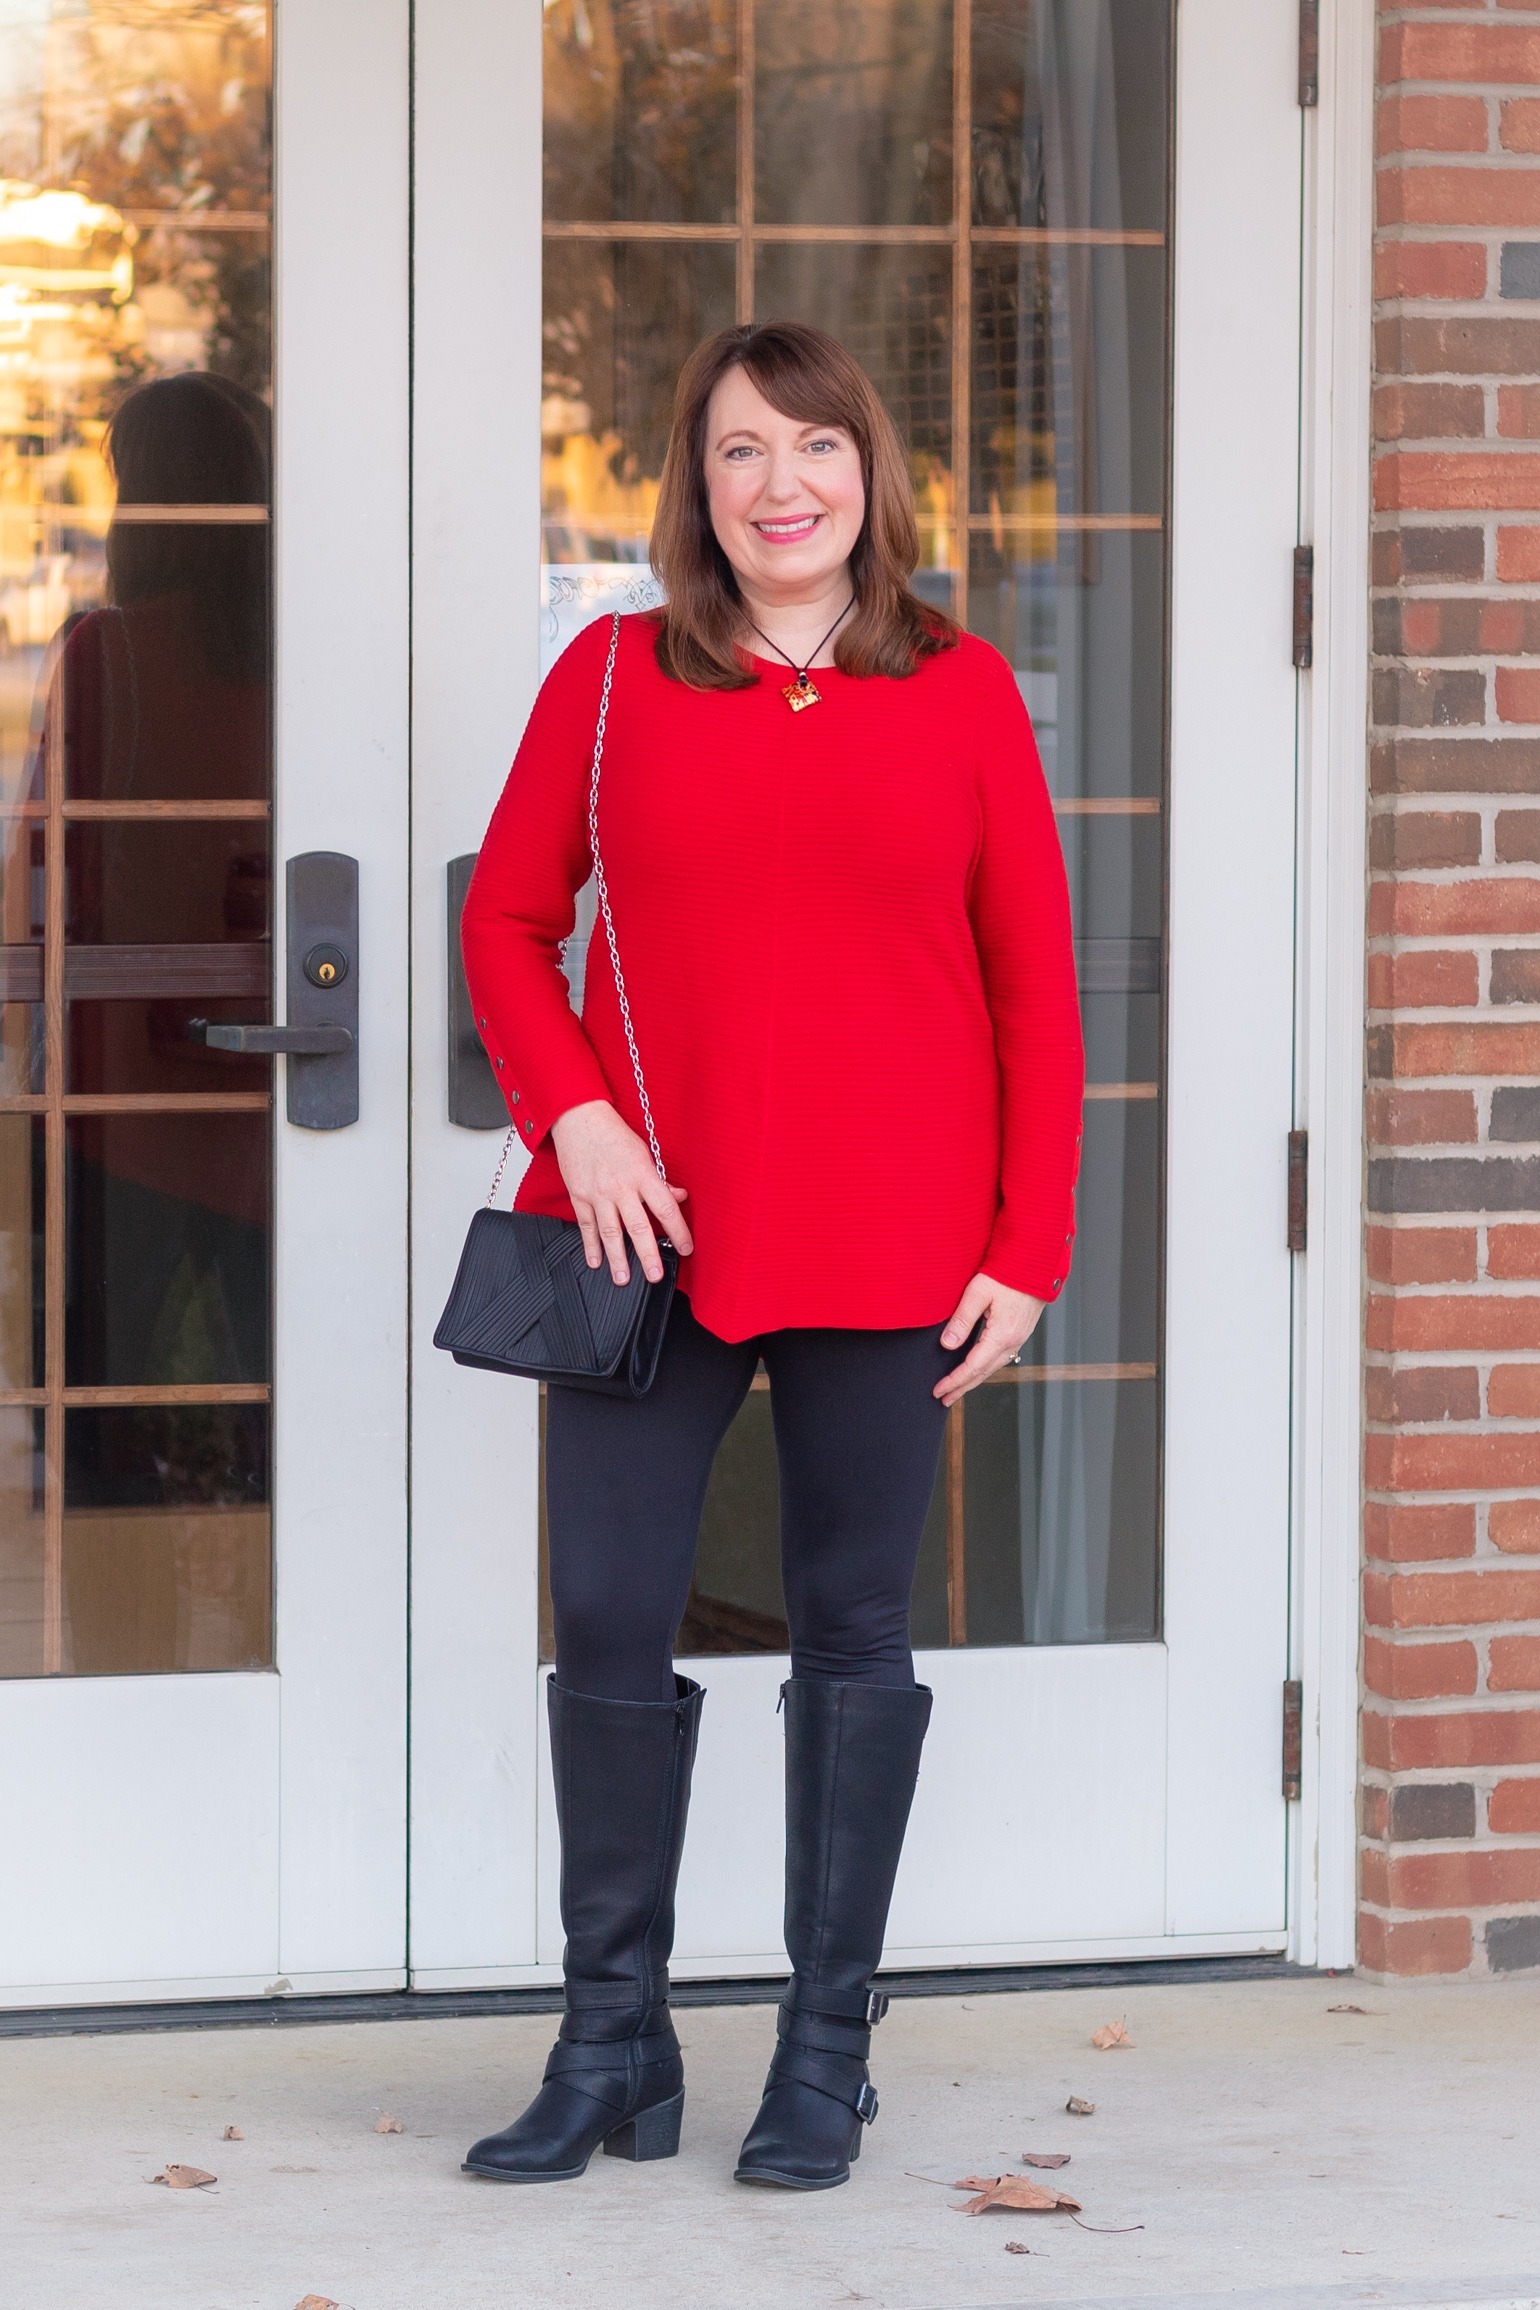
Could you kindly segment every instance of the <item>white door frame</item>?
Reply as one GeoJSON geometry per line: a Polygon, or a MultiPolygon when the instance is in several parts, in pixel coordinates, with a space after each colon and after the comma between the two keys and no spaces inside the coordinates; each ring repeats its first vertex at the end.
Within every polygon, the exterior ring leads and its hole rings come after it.
{"type": "MultiPolygon", "coordinates": [[[[419,371],[415,410],[416,583],[414,956],[415,1120],[414,1490],[419,1532],[414,1590],[413,1979],[421,1986],[546,1979],[538,1954],[533,1829],[539,1800],[530,1678],[537,1610],[533,1565],[514,1528],[535,1487],[538,1452],[533,1392],[454,1370],[428,1343],[467,1213],[484,1194],[494,1142],[445,1122],[445,861],[478,842],[536,685],[538,286],[541,139],[539,17],[485,0],[462,0],[416,18],[418,346],[452,344],[456,358],[419,371]],[[493,241],[513,257],[490,295],[481,251],[493,241]]],[[[1306,160],[1304,442],[1298,534],[1317,541],[1317,671],[1301,684],[1298,738],[1297,984],[1292,992],[1297,1123],[1311,1123],[1311,1249],[1294,1266],[1294,1348],[1275,1378],[1291,1395],[1290,1671],[1306,1680],[1305,1795],[1289,1819],[1288,1954],[1299,1962],[1350,1963],[1357,1686],[1356,1615],[1363,914],[1362,885],[1372,67],[1372,0],[1327,0],[1322,12],[1322,103],[1301,125],[1306,160]]],[[[1215,263],[1253,264],[1253,249],[1224,253],[1224,212],[1212,183],[1177,231],[1177,260],[1215,263]]],[[[1205,27],[1223,46],[1224,0],[1182,0],[1177,104],[1205,66],[1205,27]]],[[[1173,1915],[1181,1914],[1184,1876],[1201,1903],[1202,1838],[1214,1836],[1213,1815],[1174,1823],[1173,1915]]],[[[1294,88],[1294,9],[1282,0],[1266,33],[1269,68],[1294,88]]],[[[1278,590],[1257,613],[1288,668],[1288,539],[1281,535],[1278,590]]],[[[1284,1110],[1258,1193],[1282,1242],[1284,1110]]],[[[1212,1740],[1212,1722],[1172,1725],[1173,1744],[1212,1740]]],[[[1211,411],[1221,440],[1237,412],[1211,411]]]]}
{"type": "Polygon", "coordinates": [[[0,1683],[0,1839],[12,1897],[0,1890],[0,2005],[32,2005],[394,1987],[405,1979],[407,1106],[408,436],[409,0],[284,0],[276,39],[275,578],[277,662],[274,949],[283,957],[282,860],[306,849],[344,850],[360,860],[360,1122],[334,1134],[295,1129],[284,1120],[282,1061],[276,1070],[274,1296],[276,1672],[28,1679],[0,1683]]]}
{"type": "Polygon", "coordinates": [[[1355,1962],[1361,1494],[1365,867],[1374,172],[1375,0],[1324,0],[1320,14],[1320,105],[1303,113],[1306,156],[1304,414],[1300,540],[1314,544],[1314,666],[1301,680],[1296,1123],[1309,1129],[1308,1250],[1296,1264],[1295,1453],[1291,1673],[1304,1683],[1303,1801],[1290,1810],[1290,1955],[1296,1962],[1342,1968],[1355,1962]]]}

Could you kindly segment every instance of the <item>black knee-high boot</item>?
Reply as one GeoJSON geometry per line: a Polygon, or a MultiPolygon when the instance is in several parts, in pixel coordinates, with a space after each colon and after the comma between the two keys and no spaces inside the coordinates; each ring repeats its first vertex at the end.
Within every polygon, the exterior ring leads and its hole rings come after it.
{"type": "Polygon", "coordinates": [[[795,1678],[784,1685],[787,1827],[785,1936],[794,1971],[779,2011],[777,2045],[759,2112],[742,2146],[735,2179],[806,2189],[830,2188],[847,2180],[863,2127],[877,2112],[866,2064],[872,2028],[886,2009],[887,1997],[871,1992],[933,1699],[929,1689],[795,1678]]]}
{"type": "Polygon", "coordinates": [[[564,1928],[565,2016],[538,2095],[521,2117],[502,2132],[474,2144],[463,2170],[509,2182],[557,2181],[582,2175],[595,2149],[642,2161],[676,2154],[684,2097],[682,2061],[667,2002],[675,1900],[703,1689],[680,1677],[674,1704],[620,1703],[563,1691],[552,1678],[548,1684],[552,1755],[562,1853],[561,1905],[564,1928]]]}

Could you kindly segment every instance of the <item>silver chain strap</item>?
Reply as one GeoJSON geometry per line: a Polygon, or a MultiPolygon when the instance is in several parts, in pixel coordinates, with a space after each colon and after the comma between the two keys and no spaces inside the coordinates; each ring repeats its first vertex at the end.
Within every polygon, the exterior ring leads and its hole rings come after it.
{"type": "MultiPolygon", "coordinates": [[[[598,710],[588,798],[588,830],[596,893],[604,926],[621,1018],[650,1150],[659,1178],[667,1184],[667,1176],[643,1075],[633,1021],[618,952],[618,945],[599,844],[598,803],[603,749],[621,626],[621,614],[614,615],[598,710]]],[[[489,1207],[494,1203],[517,1131],[510,1126],[499,1160],[488,1200],[489,1207]]]]}

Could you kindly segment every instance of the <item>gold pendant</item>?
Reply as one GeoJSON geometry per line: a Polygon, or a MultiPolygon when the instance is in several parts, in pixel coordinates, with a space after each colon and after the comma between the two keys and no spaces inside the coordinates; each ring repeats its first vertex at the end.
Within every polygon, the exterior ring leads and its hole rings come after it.
{"type": "Polygon", "coordinates": [[[803,673],[794,683],[784,687],[783,693],[793,713],[799,713],[809,707],[821,702],[821,694],[803,673]]]}

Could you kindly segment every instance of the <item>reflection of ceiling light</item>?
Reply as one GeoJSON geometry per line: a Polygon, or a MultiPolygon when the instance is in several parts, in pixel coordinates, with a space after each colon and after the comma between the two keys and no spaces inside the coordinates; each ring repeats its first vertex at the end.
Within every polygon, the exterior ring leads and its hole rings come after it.
{"type": "Polygon", "coordinates": [[[591,425],[591,411],[587,403],[559,394],[547,394],[541,402],[541,434],[544,439],[561,439],[574,434],[587,434],[591,425]]]}
{"type": "Polygon", "coordinates": [[[132,248],[138,235],[117,210],[74,192],[44,189],[22,181],[0,179],[0,283],[17,283],[55,292],[108,292],[115,303],[125,303],[133,292],[132,248]]]}

